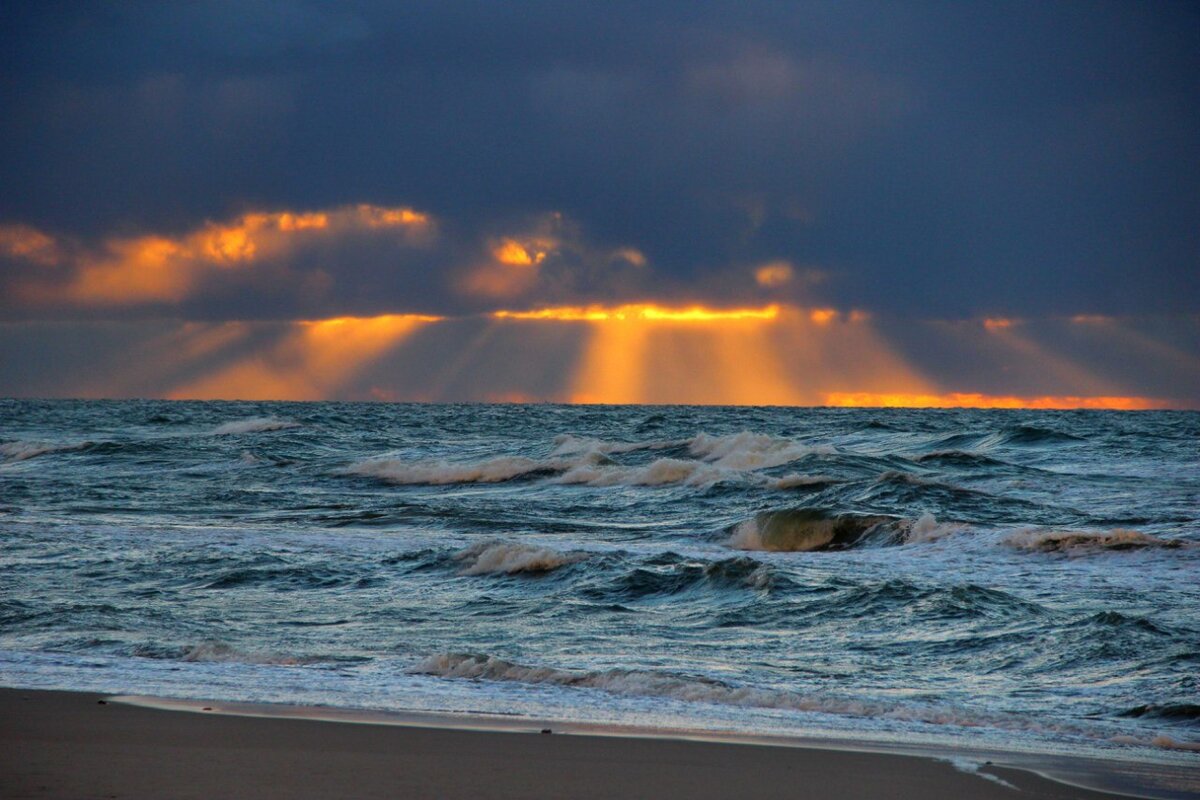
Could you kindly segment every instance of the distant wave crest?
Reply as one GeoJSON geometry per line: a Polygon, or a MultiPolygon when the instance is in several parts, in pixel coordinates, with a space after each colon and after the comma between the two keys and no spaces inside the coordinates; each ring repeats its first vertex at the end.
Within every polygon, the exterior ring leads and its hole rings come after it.
{"type": "Polygon", "coordinates": [[[297,422],[268,417],[257,417],[231,421],[220,425],[212,431],[212,435],[234,435],[281,430],[301,426],[297,422]]]}
{"type": "Polygon", "coordinates": [[[795,508],[762,512],[736,526],[727,542],[730,547],[745,550],[797,552],[840,550],[871,544],[879,545],[930,542],[960,530],[962,525],[940,523],[929,513],[913,521],[885,515],[837,514],[818,508],[795,508]]]}
{"type": "Polygon", "coordinates": [[[454,558],[464,564],[462,575],[544,573],[587,558],[583,553],[564,553],[548,548],[501,540],[488,540],[470,546],[456,553],[454,558]]]}
{"type": "Polygon", "coordinates": [[[1115,529],[1107,531],[1060,531],[1031,529],[1019,531],[1007,537],[1004,541],[1009,546],[1025,551],[1074,555],[1084,555],[1104,552],[1155,549],[1163,548],[1174,549],[1195,546],[1190,543],[1179,539],[1166,539],[1127,529],[1115,529]]]}
{"type": "Polygon", "coordinates": [[[342,473],[368,476],[396,484],[494,483],[535,475],[554,478],[558,483],[595,486],[653,486],[676,485],[707,486],[724,481],[748,479],[768,488],[784,489],[833,482],[837,479],[818,476],[789,475],[778,479],[757,475],[757,471],[780,466],[810,455],[836,452],[831,447],[806,445],[778,437],[746,432],[721,437],[700,433],[691,439],[638,442],[611,441],[560,434],[548,459],[523,456],[498,456],[480,461],[410,460],[383,457],[360,461],[344,469],[342,473]],[[645,464],[620,464],[609,456],[639,451],[679,449],[689,457],[662,457],[645,464]]]}
{"type": "Polygon", "coordinates": [[[431,485],[465,483],[493,483],[507,481],[537,472],[556,472],[562,469],[552,462],[545,462],[519,456],[502,456],[478,462],[455,463],[442,461],[409,461],[387,458],[371,459],[359,462],[344,469],[345,473],[376,478],[393,484],[418,484],[431,485]]]}
{"type": "Polygon", "coordinates": [[[0,454],[10,461],[22,461],[50,453],[80,450],[90,446],[89,442],[66,444],[43,443],[26,441],[12,441],[0,444],[0,454]]]}

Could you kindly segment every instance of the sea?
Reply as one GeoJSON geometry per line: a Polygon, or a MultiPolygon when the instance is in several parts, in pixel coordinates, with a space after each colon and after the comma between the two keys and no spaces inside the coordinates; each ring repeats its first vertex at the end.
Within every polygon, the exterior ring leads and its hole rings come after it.
{"type": "Polygon", "coordinates": [[[0,404],[0,685],[588,725],[697,735],[951,744],[1001,751],[1072,753],[1191,770],[1200,759],[1200,412],[1153,412],[436,404],[2,400],[0,404]]]}

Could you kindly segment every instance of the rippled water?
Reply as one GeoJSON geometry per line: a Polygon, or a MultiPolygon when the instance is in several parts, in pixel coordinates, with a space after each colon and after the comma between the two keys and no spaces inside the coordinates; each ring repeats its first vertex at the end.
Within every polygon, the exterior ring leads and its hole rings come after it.
{"type": "Polygon", "coordinates": [[[1200,737],[1200,413],[1153,413],[339,404],[2,401],[0,410],[0,684],[390,709],[481,712],[586,721],[753,732],[960,738],[1022,746],[1188,754],[1200,737]]]}

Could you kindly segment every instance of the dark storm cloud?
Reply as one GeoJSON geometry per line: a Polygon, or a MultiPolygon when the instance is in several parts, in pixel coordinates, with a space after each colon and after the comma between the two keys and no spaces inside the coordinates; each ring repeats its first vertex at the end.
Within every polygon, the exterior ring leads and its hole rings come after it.
{"type": "Polygon", "coordinates": [[[545,286],[526,295],[535,302],[617,297],[634,290],[719,301],[757,297],[751,267],[778,259],[826,277],[816,290],[824,302],[904,315],[1196,312],[1200,295],[1200,119],[1200,12],[1186,3],[1051,4],[499,3],[9,4],[0,16],[0,222],[21,224],[93,247],[114,236],[183,236],[209,220],[229,220],[251,209],[317,210],[359,203],[413,207],[438,219],[441,244],[421,257],[366,243],[319,259],[307,250],[287,269],[331,278],[305,292],[267,280],[254,292],[234,284],[192,297],[181,307],[186,316],[281,316],[407,310],[456,312],[488,304],[455,288],[497,238],[526,232],[555,211],[574,228],[573,245],[547,260],[545,286]],[[597,274],[619,248],[637,248],[648,260],[647,277],[609,281],[597,274]]]}

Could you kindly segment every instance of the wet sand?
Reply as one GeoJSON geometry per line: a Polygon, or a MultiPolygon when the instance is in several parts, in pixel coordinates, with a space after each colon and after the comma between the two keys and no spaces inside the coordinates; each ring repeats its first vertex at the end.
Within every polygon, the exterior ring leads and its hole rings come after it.
{"type": "Polygon", "coordinates": [[[136,706],[88,693],[0,689],[0,798],[471,798],[689,798],[884,798],[930,800],[941,798],[1111,798],[1115,795],[1081,789],[1020,770],[984,767],[1010,785],[968,773],[933,758],[810,748],[573,734],[543,734],[535,730],[505,732],[188,712],[136,706]]]}

